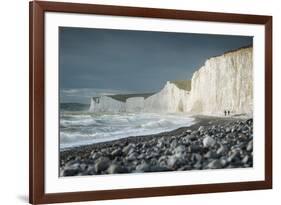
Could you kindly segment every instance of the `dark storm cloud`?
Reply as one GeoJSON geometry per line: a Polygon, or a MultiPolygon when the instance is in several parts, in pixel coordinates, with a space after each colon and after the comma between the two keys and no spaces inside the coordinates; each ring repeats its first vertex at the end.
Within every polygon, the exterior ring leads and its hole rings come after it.
{"type": "Polygon", "coordinates": [[[135,31],[100,29],[74,28],[65,27],[61,27],[59,31],[59,51],[60,86],[61,90],[89,88],[108,90],[119,90],[139,92],[149,92],[159,90],[168,80],[185,79],[190,79],[193,72],[203,65],[206,59],[212,56],[220,55],[227,51],[251,44],[252,44],[252,37],[196,34],[192,34],[159,32],[135,31]]]}

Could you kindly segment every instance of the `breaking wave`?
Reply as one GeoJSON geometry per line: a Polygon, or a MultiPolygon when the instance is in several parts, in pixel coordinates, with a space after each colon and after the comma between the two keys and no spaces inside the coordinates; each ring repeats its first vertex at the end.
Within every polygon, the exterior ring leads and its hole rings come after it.
{"type": "Polygon", "coordinates": [[[140,136],[169,131],[185,126],[189,126],[194,123],[194,119],[183,114],[166,114],[144,113],[130,113],[108,114],[95,114],[87,112],[70,112],[62,111],[60,117],[60,149],[83,145],[114,140],[131,136],[140,136]]]}

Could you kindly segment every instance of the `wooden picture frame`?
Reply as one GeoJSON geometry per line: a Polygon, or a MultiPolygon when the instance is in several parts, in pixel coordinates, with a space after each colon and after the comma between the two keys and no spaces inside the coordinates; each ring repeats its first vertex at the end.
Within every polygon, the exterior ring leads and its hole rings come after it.
{"type": "Polygon", "coordinates": [[[29,199],[32,204],[87,201],[92,200],[102,200],[128,198],[190,194],[237,191],[247,190],[268,189],[272,189],[272,17],[268,16],[237,14],[176,10],[112,6],[86,4],[34,1],[29,4],[30,14],[30,27],[29,44],[30,48],[29,59],[30,64],[29,85],[30,96],[29,113],[30,117],[29,121],[30,125],[29,154],[29,199]],[[264,70],[265,74],[265,142],[264,146],[265,152],[265,180],[258,181],[223,183],[173,186],[109,190],[89,191],[62,193],[45,193],[45,169],[44,158],[45,154],[44,135],[45,129],[44,118],[45,114],[44,110],[45,102],[45,70],[44,66],[45,60],[44,55],[45,49],[44,38],[44,17],[46,12],[60,12],[86,14],[152,18],[164,19],[187,20],[215,22],[255,24],[265,26],[265,48],[264,52],[265,58],[264,70]]]}

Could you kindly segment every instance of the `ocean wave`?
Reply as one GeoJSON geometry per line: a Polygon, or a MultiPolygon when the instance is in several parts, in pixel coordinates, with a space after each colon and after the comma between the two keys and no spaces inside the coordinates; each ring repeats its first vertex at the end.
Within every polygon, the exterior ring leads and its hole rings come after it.
{"type": "Polygon", "coordinates": [[[91,115],[87,113],[77,115],[77,114],[72,115],[68,113],[61,115],[60,123],[60,147],[65,148],[82,145],[114,140],[131,136],[139,136],[159,133],[173,130],[185,126],[189,126],[194,123],[194,119],[188,116],[180,114],[166,114],[144,113],[129,113],[115,114],[91,115]]]}

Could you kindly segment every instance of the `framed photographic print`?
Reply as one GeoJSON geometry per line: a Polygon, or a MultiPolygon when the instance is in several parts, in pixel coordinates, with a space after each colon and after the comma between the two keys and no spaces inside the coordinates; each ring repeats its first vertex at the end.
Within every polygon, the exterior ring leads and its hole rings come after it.
{"type": "Polygon", "coordinates": [[[270,189],[272,185],[272,16],[267,16],[144,8],[34,1],[30,5],[30,203],[34,204],[173,195],[263,189],[270,189]]]}

